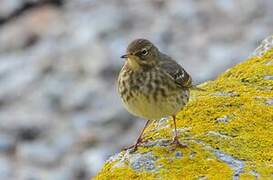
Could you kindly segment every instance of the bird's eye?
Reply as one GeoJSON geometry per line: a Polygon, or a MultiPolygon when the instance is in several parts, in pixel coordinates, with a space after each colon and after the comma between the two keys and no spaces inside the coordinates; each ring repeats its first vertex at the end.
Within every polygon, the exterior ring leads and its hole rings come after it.
{"type": "Polygon", "coordinates": [[[147,49],[143,49],[142,51],[141,49],[141,54],[145,56],[148,54],[148,50],[147,49]]]}

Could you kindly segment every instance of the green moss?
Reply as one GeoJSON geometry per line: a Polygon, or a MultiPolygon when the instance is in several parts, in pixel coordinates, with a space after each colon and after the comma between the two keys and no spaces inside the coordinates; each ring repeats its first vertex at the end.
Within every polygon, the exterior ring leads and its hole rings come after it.
{"type": "MultiPolygon", "coordinates": [[[[215,150],[218,150],[233,157],[244,164],[240,173],[240,179],[255,179],[255,175],[263,179],[268,179],[273,178],[273,105],[269,105],[265,103],[267,99],[273,98],[273,81],[263,77],[273,75],[273,63],[267,63],[273,60],[273,48],[265,53],[262,57],[253,57],[242,63],[228,70],[217,78],[215,81],[210,81],[201,85],[206,91],[192,92],[192,98],[186,107],[177,115],[178,123],[178,127],[181,128],[180,139],[188,145],[188,148],[178,148],[156,145],[148,147],[140,147],[137,152],[132,154],[144,154],[150,151],[155,158],[155,169],[148,171],[143,170],[137,171],[130,166],[130,156],[126,157],[125,152],[120,152],[119,157],[106,163],[95,179],[158,179],[180,179],[185,176],[189,179],[197,179],[201,177],[205,177],[209,179],[230,179],[234,174],[234,169],[226,162],[215,155],[215,150]],[[178,151],[182,154],[180,158],[175,157],[178,151]]],[[[151,124],[145,133],[145,139],[149,142],[154,142],[163,139],[172,139],[172,121],[168,120],[163,126],[158,122],[151,124]]]]}

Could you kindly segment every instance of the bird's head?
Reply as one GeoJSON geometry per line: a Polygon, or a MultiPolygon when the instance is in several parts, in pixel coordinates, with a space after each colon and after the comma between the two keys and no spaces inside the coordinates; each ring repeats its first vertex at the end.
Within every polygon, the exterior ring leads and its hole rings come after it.
{"type": "Polygon", "coordinates": [[[132,69],[136,69],[144,67],[150,67],[154,66],[157,62],[158,57],[159,53],[158,49],[149,41],[145,39],[137,39],[133,41],[128,45],[127,50],[125,55],[121,56],[121,58],[125,58],[132,69]]]}

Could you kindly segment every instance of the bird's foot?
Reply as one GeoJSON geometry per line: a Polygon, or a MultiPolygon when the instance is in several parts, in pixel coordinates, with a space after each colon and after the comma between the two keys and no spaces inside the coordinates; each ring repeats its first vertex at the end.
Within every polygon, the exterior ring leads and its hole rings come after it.
{"type": "Polygon", "coordinates": [[[132,150],[129,152],[135,152],[137,150],[138,146],[138,144],[133,144],[135,145],[132,145],[128,147],[123,148],[123,150],[127,151],[128,150],[132,150]]]}
{"type": "Polygon", "coordinates": [[[125,150],[126,151],[130,149],[130,152],[135,152],[140,144],[142,143],[142,139],[139,139],[135,144],[128,147],[123,148],[123,150],[125,150]]]}
{"type": "Polygon", "coordinates": [[[178,136],[175,136],[172,142],[171,143],[171,144],[176,146],[179,147],[184,148],[189,147],[187,145],[180,142],[178,138],[178,136]]]}

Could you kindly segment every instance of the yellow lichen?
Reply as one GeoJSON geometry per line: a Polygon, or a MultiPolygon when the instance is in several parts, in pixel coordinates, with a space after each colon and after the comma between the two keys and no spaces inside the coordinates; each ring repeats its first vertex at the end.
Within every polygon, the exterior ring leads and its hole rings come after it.
{"type": "MultiPolygon", "coordinates": [[[[233,157],[243,162],[244,165],[240,173],[240,179],[255,179],[257,175],[260,179],[269,179],[273,178],[273,105],[266,104],[266,100],[273,99],[273,80],[264,78],[267,76],[273,76],[273,48],[265,53],[262,57],[252,57],[246,61],[228,70],[217,78],[215,81],[209,81],[200,86],[207,91],[192,92],[192,98],[188,104],[177,116],[178,121],[177,126],[181,128],[180,138],[184,143],[188,144],[188,148],[177,148],[172,150],[168,147],[160,146],[140,147],[136,153],[143,154],[151,151],[156,158],[155,165],[158,169],[151,171],[135,171],[129,164],[126,157],[122,165],[118,166],[117,165],[121,159],[117,158],[107,163],[94,179],[180,179],[183,177],[186,179],[197,179],[203,177],[210,179],[231,179],[234,174],[234,169],[226,162],[218,158],[215,154],[215,150],[218,150],[233,157]],[[175,158],[175,154],[178,150],[183,155],[179,158],[175,158]]],[[[145,140],[151,142],[161,139],[172,139],[172,121],[168,120],[165,126],[159,128],[159,123],[155,122],[148,127],[145,133],[145,140]]],[[[123,156],[124,151],[119,155],[123,156]]]]}

